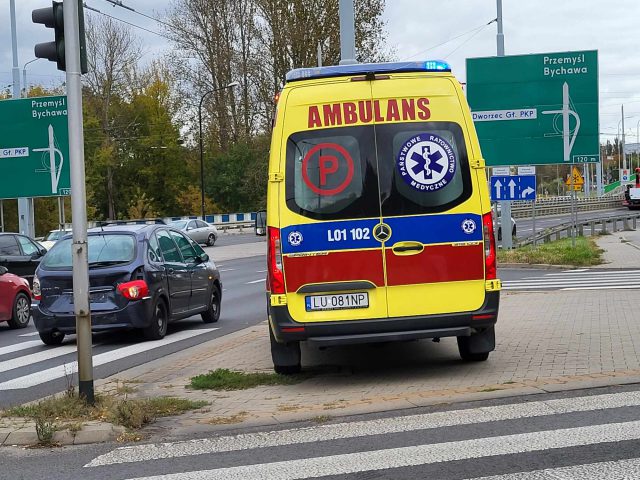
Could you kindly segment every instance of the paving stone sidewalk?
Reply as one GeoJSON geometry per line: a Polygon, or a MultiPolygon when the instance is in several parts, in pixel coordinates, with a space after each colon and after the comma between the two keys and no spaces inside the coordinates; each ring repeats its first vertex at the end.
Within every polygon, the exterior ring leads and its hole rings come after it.
{"type": "Polygon", "coordinates": [[[597,268],[613,268],[617,269],[630,268],[640,268],[640,231],[636,230],[630,230],[628,231],[621,231],[597,237],[597,243],[604,251],[603,257],[604,263],[597,268]]]}
{"type": "Polygon", "coordinates": [[[211,406],[199,411],[160,421],[149,430],[164,438],[175,437],[233,426],[267,425],[300,420],[322,420],[330,417],[459,401],[628,383],[640,382],[640,326],[629,291],[577,292],[503,293],[497,332],[497,348],[486,363],[465,363],[459,359],[455,339],[444,339],[438,344],[425,340],[411,343],[356,346],[323,350],[303,348],[303,367],[312,377],[296,385],[260,387],[242,391],[196,391],[186,388],[192,376],[218,368],[255,372],[272,372],[266,322],[175,354],[153,363],[136,367],[99,383],[101,390],[115,389],[118,381],[135,381],[139,396],[176,396],[209,401],[211,406]]]}

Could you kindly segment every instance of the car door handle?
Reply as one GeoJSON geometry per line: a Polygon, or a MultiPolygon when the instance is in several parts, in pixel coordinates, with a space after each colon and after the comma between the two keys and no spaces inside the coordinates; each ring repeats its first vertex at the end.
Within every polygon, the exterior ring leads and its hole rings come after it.
{"type": "Polygon", "coordinates": [[[421,253],[424,249],[424,245],[419,242],[406,241],[408,242],[399,242],[395,244],[392,248],[393,254],[400,256],[415,255],[421,253]]]}
{"type": "Polygon", "coordinates": [[[167,270],[166,268],[166,272],[169,274],[174,274],[175,272],[176,271],[172,268],[168,268],[167,270]]]}

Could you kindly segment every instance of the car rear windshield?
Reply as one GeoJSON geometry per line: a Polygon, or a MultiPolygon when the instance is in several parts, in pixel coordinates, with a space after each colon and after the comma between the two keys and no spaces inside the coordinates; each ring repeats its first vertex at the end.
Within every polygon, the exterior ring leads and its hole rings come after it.
{"type": "MultiPolygon", "coordinates": [[[[135,246],[136,244],[134,235],[124,234],[107,233],[88,236],[88,255],[90,268],[97,268],[129,263],[135,258],[135,246]]],[[[42,260],[40,265],[44,268],[55,269],[71,269],[72,265],[72,239],[65,239],[56,243],[42,260]]]]}
{"type": "Polygon", "coordinates": [[[287,141],[286,193],[288,209],[307,217],[324,220],[433,213],[446,211],[470,197],[472,188],[466,147],[461,127],[453,122],[408,122],[404,123],[322,129],[295,133],[287,141]]]}
{"type": "Polygon", "coordinates": [[[169,226],[179,229],[184,229],[186,225],[187,221],[175,221],[169,223],[169,226]]]}

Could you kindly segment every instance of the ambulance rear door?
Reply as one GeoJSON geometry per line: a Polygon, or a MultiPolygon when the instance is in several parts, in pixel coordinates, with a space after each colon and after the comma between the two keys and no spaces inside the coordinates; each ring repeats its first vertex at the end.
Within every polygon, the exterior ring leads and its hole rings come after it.
{"type": "Polygon", "coordinates": [[[485,296],[482,214],[476,174],[470,167],[471,148],[465,132],[465,119],[453,76],[404,75],[386,80],[372,82],[372,96],[385,106],[384,121],[376,122],[375,129],[381,201],[382,224],[378,229],[385,229],[384,253],[389,317],[417,316],[471,311],[481,307],[485,296]],[[418,115],[412,113],[414,108],[419,110],[418,115]]]}

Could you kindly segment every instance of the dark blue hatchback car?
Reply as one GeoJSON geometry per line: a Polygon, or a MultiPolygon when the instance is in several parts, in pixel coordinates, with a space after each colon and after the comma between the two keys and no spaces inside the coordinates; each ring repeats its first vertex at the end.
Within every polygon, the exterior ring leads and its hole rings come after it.
{"type": "MultiPolygon", "coordinates": [[[[200,314],[205,324],[219,321],[222,286],[217,268],[198,244],[182,233],[165,225],[117,225],[91,229],[88,233],[88,246],[91,314],[93,331],[136,328],[142,330],[146,338],[152,340],[164,338],[169,322],[200,314]]],[[[73,296],[71,235],[56,243],[41,261],[34,277],[32,315],[41,339],[47,345],[61,344],[65,335],[75,333],[75,322],[73,296]]]]}

